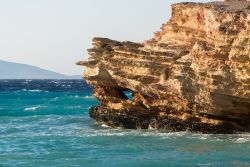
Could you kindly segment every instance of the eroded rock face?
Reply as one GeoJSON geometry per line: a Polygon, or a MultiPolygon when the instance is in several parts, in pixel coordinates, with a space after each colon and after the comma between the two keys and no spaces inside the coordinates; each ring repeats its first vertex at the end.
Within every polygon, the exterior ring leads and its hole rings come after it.
{"type": "Polygon", "coordinates": [[[84,77],[88,83],[94,86],[94,96],[100,101],[100,105],[92,108],[90,112],[91,117],[114,127],[135,128],[148,129],[146,128],[169,129],[175,131],[185,130],[218,133],[231,133],[237,131],[250,131],[250,14],[250,1],[226,1],[228,2],[200,3],[181,3],[172,5],[172,18],[161,27],[161,31],[155,33],[153,38],[143,43],[121,42],[103,38],[93,38],[93,48],[88,50],[90,56],[87,62],[81,61],[77,63],[87,67],[84,77]],[[133,98],[129,98],[123,91],[131,91],[133,98]]]}

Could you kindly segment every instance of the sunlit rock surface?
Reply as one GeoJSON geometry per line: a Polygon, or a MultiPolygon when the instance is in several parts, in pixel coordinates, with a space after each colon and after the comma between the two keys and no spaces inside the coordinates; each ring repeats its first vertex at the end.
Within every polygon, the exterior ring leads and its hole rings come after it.
{"type": "Polygon", "coordinates": [[[188,130],[193,131],[200,131],[206,133],[231,133],[239,131],[250,131],[250,1],[235,1],[231,1],[207,3],[181,3],[172,5],[172,17],[167,23],[162,25],[161,30],[155,33],[153,38],[142,43],[121,42],[103,38],[93,38],[93,48],[88,50],[90,56],[88,61],[81,61],[76,64],[88,67],[83,75],[87,82],[94,87],[94,95],[100,102],[99,106],[91,108],[90,116],[98,121],[116,127],[149,129],[147,128],[165,129],[176,131],[188,130]],[[128,96],[125,91],[131,91],[132,97],[128,96]]]}

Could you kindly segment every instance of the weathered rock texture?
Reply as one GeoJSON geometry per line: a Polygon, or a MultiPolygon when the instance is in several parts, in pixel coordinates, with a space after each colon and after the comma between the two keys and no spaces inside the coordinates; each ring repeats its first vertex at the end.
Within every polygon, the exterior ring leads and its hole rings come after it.
{"type": "Polygon", "coordinates": [[[135,128],[145,129],[149,128],[166,129],[177,131],[185,130],[218,133],[231,133],[237,131],[250,131],[250,1],[227,1],[226,2],[202,3],[181,3],[172,5],[172,18],[161,27],[161,31],[155,33],[153,38],[143,43],[120,42],[104,38],[93,38],[93,48],[88,50],[90,56],[88,62],[81,61],[77,63],[87,67],[84,76],[87,82],[94,86],[94,96],[100,101],[100,105],[92,108],[89,115],[98,121],[104,122],[114,127],[135,128]],[[132,91],[133,98],[129,99],[123,91],[132,91]]]}

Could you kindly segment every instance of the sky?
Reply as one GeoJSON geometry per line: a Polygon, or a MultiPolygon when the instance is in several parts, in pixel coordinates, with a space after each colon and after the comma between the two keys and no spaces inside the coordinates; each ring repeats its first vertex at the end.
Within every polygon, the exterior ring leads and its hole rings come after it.
{"type": "MultiPolygon", "coordinates": [[[[105,37],[117,40],[127,40],[137,42],[143,41],[152,37],[154,32],[159,30],[160,26],[170,18],[171,14],[171,4],[179,2],[190,1],[190,0],[0,0],[0,60],[29,64],[57,72],[69,75],[80,75],[83,71],[83,67],[76,66],[75,62],[79,60],[87,60],[88,57],[86,49],[91,48],[91,41],[93,37],[105,37]]],[[[197,2],[206,2],[209,0],[191,0],[197,2]]]]}

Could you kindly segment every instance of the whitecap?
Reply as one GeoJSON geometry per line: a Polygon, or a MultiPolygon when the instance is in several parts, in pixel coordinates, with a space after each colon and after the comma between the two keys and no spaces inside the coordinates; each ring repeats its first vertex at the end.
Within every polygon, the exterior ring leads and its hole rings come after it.
{"type": "Polygon", "coordinates": [[[206,140],[213,138],[215,139],[217,137],[212,137],[211,134],[206,134],[196,133],[192,133],[191,136],[187,137],[193,139],[206,140]]]}
{"type": "Polygon", "coordinates": [[[64,107],[67,109],[78,109],[82,107],[78,105],[79,106],[74,106],[64,107]]]}
{"type": "Polygon", "coordinates": [[[61,82],[57,81],[52,81],[49,83],[53,83],[58,84],[61,82]]]}
{"type": "Polygon", "coordinates": [[[84,96],[84,98],[89,99],[93,99],[95,97],[93,96],[84,96]]]}
{"type": "Polygon", "coordinates": [[[23,109],[25,110],[23,111],[34,111],[41,107],[40,105],[36,106],[23,109]]]}
{"type": "Polygon", "coordinates": [[[42,92],[42,90],[27,90],[30,92],[42,92]]]}
{"type": "Polygon", "coordinates": [[[203,164],[196,164],[199,166],[212,166],[212,163],[205,163],[203,164]]]}
{"type": "Polygon", "coordinates": [[[105,125],[107,124],[102,124],[101,127],[105,128],[109,128],[111,126],[105,125]]]}
{"type": "Polygon", "coordinates": [[[60,85],[63,87],[71,87],[71,85],[60,85]]]}
{"type": "Polygon", "coordinates": [[[80,96],[76,95],[74,96],[70,96],[71,98],[74,97],[72,98],[77,98],[90,99],[94,99],[94,96],[80,96]]]}
{"type": "Polygon", "coordinates": [[[155,128],[150,125],[149,124],[149,128],[147,129],[152,130],[156,130],[156,128],[155,128]]]}
{"type": "Polygon", "coordinates": [[[250,138],[244,137],[240,137],[242,138],[239,138],[233,141],[233,142],[238,144],[245,143],[250,141],[250,138]]]}
{"type": "Polygon", "coordinates": [[[98,124],[100,123],[96,124],[99,125],[104,128],[108,128],[107,129],[101,129],[103,130],[97,129],[99,130],[92,131],[86,135],[87,134],[84,134],[85,138],[86,136],[88,137],[105,136],[132,136],[149,137],[160,137],[160,139],[175,138],[181,136],[183,136],[187,134],[187,132],[171,132],[163,133],[159,131],[156,130],[154,131],[135,130],[125,130],[121,128],[119,129],[111,129],[105,126],[108,126],[105,124],[98,124]]]}

